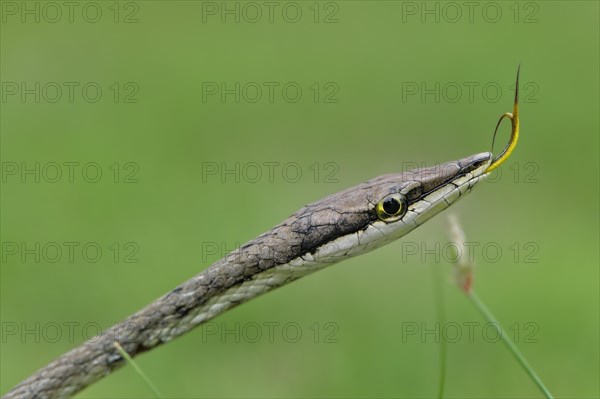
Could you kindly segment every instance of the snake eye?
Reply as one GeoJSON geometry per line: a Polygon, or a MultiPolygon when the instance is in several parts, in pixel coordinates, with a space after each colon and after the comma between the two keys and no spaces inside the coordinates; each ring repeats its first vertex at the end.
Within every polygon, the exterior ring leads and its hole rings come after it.
{"type": "Polygon", "coordinates": [[[386,222],[390,222],[395,221],[401,218],[405,213],[407,208],[405,199],[399,194],[392,194],[387,196],[378,203],[375,208],[376,213],[378,217],[382,220],[386,222]]]}

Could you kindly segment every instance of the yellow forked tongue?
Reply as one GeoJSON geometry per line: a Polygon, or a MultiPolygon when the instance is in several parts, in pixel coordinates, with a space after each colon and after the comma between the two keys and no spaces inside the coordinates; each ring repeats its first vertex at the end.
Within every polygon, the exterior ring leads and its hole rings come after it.
{"type": "Polygon", "coordinates": [[[489,173],[498,167],[509,158],[509,157],[515,148],[519,137],[519,126],[518,103],[518,92],[519,80],[520,64],[517,73],[515,88],[515,96],[514,100],[513,113],[504,113],[500,118],[496,126],[493,138],[492,147],[492,151],[498,129],[503,119],[508,117],[511,121],[511,135],[509,143],[505,147],[500,154],[493,159],[490,165],[484,173],[489,173]]]}

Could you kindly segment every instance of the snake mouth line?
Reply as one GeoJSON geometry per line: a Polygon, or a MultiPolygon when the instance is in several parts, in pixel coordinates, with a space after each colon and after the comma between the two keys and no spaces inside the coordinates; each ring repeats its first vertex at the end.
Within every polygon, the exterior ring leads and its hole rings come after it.
{"type": "Polygon", "coordinates": [[[443,190],[445,186],[452,185],[459,189],[464,185],[469,184],[474,181],[476,183],[486,178],[490,173],[486,173],[492,161],[492,154],[488,152],[477,154],[472,156],[465,165],[461,165],[461,169],[453,176],[440,183],[438,186],[428,191],[423,193],[412,201],[413,204],[423,200],[438,191],[443,190]],[[470,175],[469,179],[465,181],[461,180],[463,178],[470,175]]]}

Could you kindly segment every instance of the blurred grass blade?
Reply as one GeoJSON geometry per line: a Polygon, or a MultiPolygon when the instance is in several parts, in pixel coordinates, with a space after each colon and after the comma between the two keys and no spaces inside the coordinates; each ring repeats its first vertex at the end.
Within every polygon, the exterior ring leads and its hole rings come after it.
{"type": "Polygon", "coordinates": [[[543,393],[547,399],[552,399],[553,396],[537,374],[519,350],[514,342],[508,336],[498,321],[491,312],[480,299],[472,289],[467,295],[475,306],[489,323],[495,325],[503,342],[529,375],[543,393]]]}
{"type": "Polygon", "coordinates": [[[553,396],[519,350],[506,333],[492,313],[479,298],[472,288],[473,282],[473,274],[474,264],[468,260],[473,258],[465,255],[467,251],[465,234],[457,219],[454,215],[449,215],[448,219],[449,227],[449,232],[451,240],[456,246],[456,258],[454,270],[457,285],[459,286],[487,321],[494,324],[499,331],[500,336],[509,350],[515,357],[543,393],[547,399],[552,399],[553,396]]]}
{"type": "MultiPolygon", "coordinates": [[[[437,319],[441,326],[444,326],[446,321],[445,312],[445,308],[443,298],[443,275],[441,267],[433,266],[432,270],[433,274],[433,291],[436,313],[437,319]]],[[[440,399],[444,398],[445,380],[446,382],[447,347],[445,339],[441,339],[440,342],[439,352],[440,358],[439,383],[438,393],[437,397],[440,399]]]]}
{"type": "Polygon", "coordinates": [[[140,376],[144,381],[149,388],[153,393],[155,398],[162,399],[162,396],[156,387],[131,357],[122,347],[118,342],[114,342],[114,346],[121,355],[134,369],[140,376]]]}

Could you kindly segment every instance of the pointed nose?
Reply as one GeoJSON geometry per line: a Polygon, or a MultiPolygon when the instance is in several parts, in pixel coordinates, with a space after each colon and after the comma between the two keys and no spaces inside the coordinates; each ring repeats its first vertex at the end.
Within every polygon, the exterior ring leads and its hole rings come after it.
{"type": "Polygon", "coordinates": [[[484,152],[467,157],[462,159],[458,161],[460,168],[460,173],[468,173],[473,171],[479,168],[484,165],[488,165],[491,161],[492,155],[490,152],[484,152]]]}

